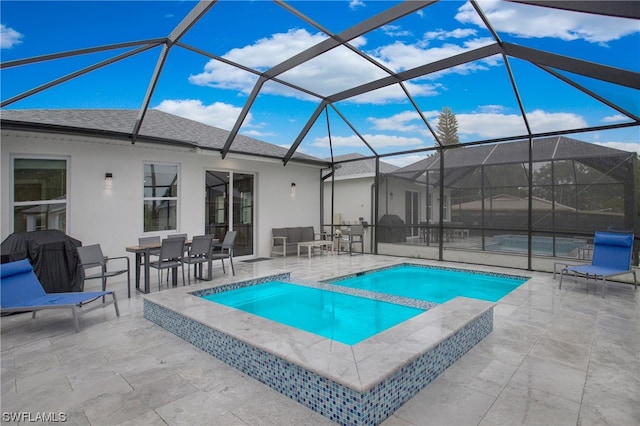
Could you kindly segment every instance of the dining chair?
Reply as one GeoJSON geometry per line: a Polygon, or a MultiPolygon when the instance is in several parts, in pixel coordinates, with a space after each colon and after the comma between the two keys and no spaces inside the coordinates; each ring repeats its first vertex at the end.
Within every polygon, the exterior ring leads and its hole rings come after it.
{"type": "MultiPolygon", "coordinates": [[[[155,244],[160,244],[161,240],[160,236],[152,236],[148,237],[139,237],[138,240],[138,244],[139,246],[143,246],[155,244]]],[[[148,250],[150,255],[158,256],[160,252],[159,248],[155,249],[148,250]]]]}
{"type": "Polygon", "coordinates": [[[233,262],[233,256],[235,240],[237,235],[237,231],[228,231],[225,235],[222,243],[213,244],[212,252],[211,257],[212,260],[220,259],[222,261],[223,273],[226,273],[224,263],[224,259],[229,259],[231,266],[232,270],[232,274],[235,275],[235,272],[233,262]]]}
{"type": "MultiPolygon", "coordinates": [[[[187,265],[187,275],[189,284],[190,286],[190,265],[194,264],[194,278],[197,278],[197,274],[198,264],[202,269],[202,264],[206,262],[211,262],[210,258],[212,247],[212,235],[201,235],[199,236],[194,236],[191,242],[187,255],[182,258],[182,262],[187,265]]],[[[211,280],[211,264],[209,264],[208,276],[208,280],[211,280]]],[[[201,279],[202,277],[202,271],[201,273],[201,279]]]]}
{"type": "Polygon", "coordinates": [[[84,291],[84,281],[92,279],[101,279],[102,283],[102,292],[106,291],[106,286],[108,278],[127,273],[127,279],[128,297],[131,298],[130,275],[130,261],[128,256],[112,257],[106,257],[103,253],[100,244],[93,245],[83,246],[77,247],[77,251],[81,265],[85,274],[82,287],[82,291],[84,291]],[[126,260],[126,268],[108,270],[109,261],[126,260]]]}
{"type": "MultiPolygon", "coordinates": [[[[187,234],[185,233],[176,233],[172,234],[168,234],[167,237],[168,238],[180,238],[184,240],[186,243],[187,238],[187,234]]],[[[185,254],[188,250],[185,243],[185,254]]],[[[167,274],[167,283],[168,281],[169,276],[167,274]]]]}
{"type": "Polygon", "coordinates": [[[164,238],[161,243],[160,252],[158,260],[149,263],[149,266],[158,270],[159,290],[161,290],[162,282],[163,270],[173,269],[175,275],[178,267],[182,268],[183,285],[185,285],[184,268],[184,264],[182,261],[184,254],[185,240],[181,238],[164,238]]]}
{"type": "Polygon", "coordinates": [[[167,238],[183,238],[186,242],[187,238],[188,238],[186,233],[177,233],[175,234],[171,234],[167,235],[167,238]]]}

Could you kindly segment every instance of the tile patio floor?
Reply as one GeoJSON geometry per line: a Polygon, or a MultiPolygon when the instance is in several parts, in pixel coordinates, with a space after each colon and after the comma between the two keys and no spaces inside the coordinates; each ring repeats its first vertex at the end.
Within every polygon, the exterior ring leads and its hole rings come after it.
{"type": "MultiPolygon", "coordinates": [[[[385,421],[382,425],[509,425],[532,424],[572,425],[640,425],[640,292],[627,285],[609,285],[605,299],[591,287],[569,281],[560,291],[552,274],[407,259],[411,262],[512,273],[533,277],[495,306],[493,332],[385,421]]],[[[188,344],[142,317],[142,294],[127,299],[123,281],[112,284],[118,292],[121,317],[116,319],[112,307],[91,312],[80,319],[81,331],[75,334],[69,312],[44,311],[33,321],[30,314],[15,315],[1,319],[1,414],[63,412],[70,425],[318,425],[333,424],[327,419],[188,344]]],[[[403,261],[402,257],[368,256],[344,256],[288,257],[251,263],[236,261],[237,279],[284,270],[292,272],[292,277],[318,280],[403,261]]],[[[214,280],[222,276],[220,265],[214,263],[214,280]]],[[[198,282],[193,288],[207,288],[207,282],[198,282]]],[[[158,290],[154,274],[151,288],[158,290]]]]}

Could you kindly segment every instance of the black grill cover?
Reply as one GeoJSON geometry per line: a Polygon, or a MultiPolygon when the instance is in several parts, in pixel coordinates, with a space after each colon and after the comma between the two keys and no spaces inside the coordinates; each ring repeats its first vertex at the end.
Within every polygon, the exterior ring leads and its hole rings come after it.
{"type": "Polygon", "coordinates": [[[383,215],[378,222],[378,241],[383,243],[406,242],[406,230],[404,227],[404,222],[398,215],[383,215]]]}
{"type": "Polygon", "coordinates": [[[80,264],[76,248],[82,245],[81,242],[57,230],[37,231],[11,234],[1,244],[1,262],[5,263],[28,258],[36,275],[47,293],[72,292],[81,292],[84,273],[80,264]]]}

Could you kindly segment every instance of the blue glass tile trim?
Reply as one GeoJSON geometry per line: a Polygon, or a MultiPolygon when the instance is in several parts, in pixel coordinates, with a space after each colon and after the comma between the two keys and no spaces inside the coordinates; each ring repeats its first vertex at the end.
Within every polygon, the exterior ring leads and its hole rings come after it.
{"type": "Polygon", "coordinates": [[[236,282],[211,288],[195,291],[190,294],[197,297],[201,297],[226,291],[233,290],[249,286],[268,282],[273,281],[288,281],[290,277],[290,273],[285,273],[268,276],[257,278],[253,278],[249,280],[236,282]]]}
{"type": "Polygon", "coordinates": [[[421,355],[366,392],[360,393],[262,350],[145,299],[144,304],[144,317],[204,351],[337,423],[344,425],[362,425],[379,424],[493,330],[493,309],[489,310],[429,351],[421,355]]]}

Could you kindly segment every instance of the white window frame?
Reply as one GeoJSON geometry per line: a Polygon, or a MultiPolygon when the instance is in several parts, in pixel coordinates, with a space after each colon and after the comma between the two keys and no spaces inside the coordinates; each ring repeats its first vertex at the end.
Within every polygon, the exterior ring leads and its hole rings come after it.
{"type": "MultiPolygon", "coordinates": [[[[65,205],[65,227],[62,231],[69,235],[70,231],[70,214],[69,210],[70,202],[70,156],[48,156],[28,154],[13,154],[10,159],[10,202],[11,206],[10,211],[10,228],[11,232],[15,232],[15,208],[23,206],[52,205],[65,205]],[[15,160],[38,160],[65,161],[65,170],[66,174],[65,185],[65,199],[49,200],[26,201],[18,202],[15,201],[15,160]]],[[[46,228],[50,230],[55,228],[46,228]]]]}
{"type": "Polygon", "coordinates": [[[142,214],[142,227],[143,234],[155,234],[163,232],[169,232],[178,231],[180,223],[180,210],[181,178],[181,168],[179,163],[155,161],[144,161],[142,169],[142,214]],[[169,166],[173,166],[177,168],[176,174],[177,178],[176,189],[177,187],[177,196],[173,197],[146,197],[144,193],[145,185],[144,181],[145,179],[145,170],[147,165],[169,166]],[[146,227],[144,213],[145,215],[145,202],[154,200],[169,201],[176,201],[176,225],[175,229],[152,230],[148,231],[144,228],[146,227]]]}

